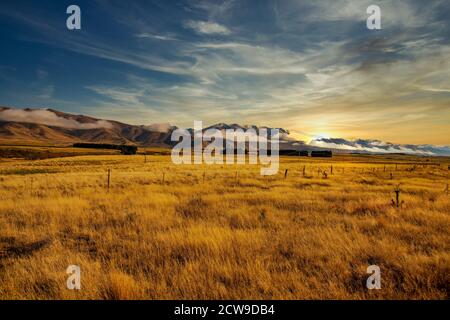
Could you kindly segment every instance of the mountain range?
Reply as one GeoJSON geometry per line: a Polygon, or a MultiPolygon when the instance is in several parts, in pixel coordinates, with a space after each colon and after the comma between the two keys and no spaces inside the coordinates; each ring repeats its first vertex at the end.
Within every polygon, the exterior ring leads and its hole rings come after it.
{"type": "MultiPolygon", "coordinates": [[[[5,107],[0,107],[0,144],[7,144],[30,145],[35,144],[58,145],[70,145],[77,142],[128,144],[144,147],[172,147],[176,142],[171,142],[171,134],[177,127],[164,123],[145,125],[131,125],[117,121],[100,119],[84,115],[76,115],[51,109],[21,109],[5,107]]],[[[315,150],[326,149],[346,153],[352,152],[369,153],[401,153],[423,155],[450,155],[450,146],[397,144],[375,140],[358,139],[353,141],[340,138],[320,138],[314,139],[307,143],[293,139],[288,129],[278,128],[280,135],[280,149],[301,150],[315,150]]],[[[261,128],[270,129],[270,127],[260,127],[252,125],[246,125],[219,123],[203,129],[214,128],[222,131],[228,129],[246,129],[251,128],[258,132],[261,128]]]]}
{"type": "Polygon", "coordinates": [[[107,143],[118,144],[131,144],[141,146],[157,146],[166,147],[170,145],[170,135],[173,127],[167,128],[170,130],[159,130],[150,126],[141,126],[131,125],[111,120],[104,120],[82,115],[75,115],[51,109],[15,109],[4,107],[0,107],[0,142],[5,143],[33,144],[40,143],[62,145],[71,144],[77,142],[107,143]]]}

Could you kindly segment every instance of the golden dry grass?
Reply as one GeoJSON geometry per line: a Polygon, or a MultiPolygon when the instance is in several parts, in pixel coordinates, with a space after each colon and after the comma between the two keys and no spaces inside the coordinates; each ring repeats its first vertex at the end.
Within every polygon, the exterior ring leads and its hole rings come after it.
{"type": "Polygon", "coordinates": [[[396,156],[341,156],[331,159],[283,158],[278,176],[261,177],[257,166],[216,165],[178,166],[172,164],[169,156],[147,156],[147,164],[142,156],[107,155],[51,159],[34,161],[12,160],[0,162],[0,299],[342,299],[449,299],[450,265],[450,196],[444,192],[448,180],[448,158],[430,159],[396,156]],[[366,267],[372,264],[380,265],[382,275],[382,290],[365,290],[366,267]],[[66,288],[66,268],[73,264],[81,266],[81,291],[71,291],[66,288]],[[392,207],[393,189],[400,182],[402,208],[392,207]],[[106,187],[107,168],[113,171],[109,193],[106,187]],[[406,162],[439,162],[437,166],[412,165],[406,162]],[[319,170],[328,172],[326,180],[319,170]],[[289,175],[284,179],[285,168],[289,175]]]}

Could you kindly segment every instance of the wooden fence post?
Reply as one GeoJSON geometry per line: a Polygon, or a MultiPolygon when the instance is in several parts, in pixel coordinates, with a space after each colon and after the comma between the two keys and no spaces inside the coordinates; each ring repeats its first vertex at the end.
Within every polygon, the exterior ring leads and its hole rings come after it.
{"type": "Polygon", "coordinates": [[[401,190],[400,189],[400,185],[398,185],[394,190],[394,191],[396,195],[396,197],[395,204],[397,208],[400,206],[400,194],[401,190]]]}
{"type": "Polygon", "coordinates": [[[108,169],[107,185],[108,193],[110,189],[110,187],[111,173],[111,169],[108,169]]]}

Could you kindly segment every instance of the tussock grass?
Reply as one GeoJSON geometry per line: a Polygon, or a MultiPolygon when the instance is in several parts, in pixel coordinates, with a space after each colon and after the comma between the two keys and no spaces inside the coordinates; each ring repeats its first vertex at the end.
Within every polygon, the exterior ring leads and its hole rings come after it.
{"type": "Polygon", "coordinates": [[[270,177],[260,177],[258,167],[249,165],[177,166],[172,164],[169,156],[157,155],[137,156],[100,155],[49,159],[34,161],[21,160],[0,162],[0,299],[332,299],[448,299],[450,266],[450,197],[443,191],[448,181],[447,158],[436,159],[443,165],[420,165],[427,160],[401,156],[381,157],[338,156],[332,159],[282,158],[279,175],[270,177]],[[366,269],[369,264],[379,264],[382,274],[382,290],[368,291],[365,287],[366,269]],[[70,264],[80,265],[82,272],[80,292],[66,289],[66,269],[70,264]],[[399,209],[391,205],[394,189],[400,183],[402,205],[399,209]],[[112,169],[111,186],[107,191],[107,169],[112,169]],[[324,179],[321,172],[329,169],[331,164],[334,170],[324,179]]]}

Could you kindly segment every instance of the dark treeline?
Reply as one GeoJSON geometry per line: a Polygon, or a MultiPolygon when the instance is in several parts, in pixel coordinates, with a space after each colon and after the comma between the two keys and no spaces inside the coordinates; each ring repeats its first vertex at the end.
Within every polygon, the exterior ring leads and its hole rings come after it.
{"type": "Polygon", "coordinates": [[[311,151],[311,157],[332,157],[332,151],[324,150],[326,151],[311,151]]]}
{"type": "Polygon", "coordinates": [[[120,150],[122,154],[129,155],[133,155],[137,153],[137,148],[136,146],[126,145],[104,144],[86,143],[75,143],[73,147],[77,148],[81,148],[102,149],[111,149],[120,150]]]}

